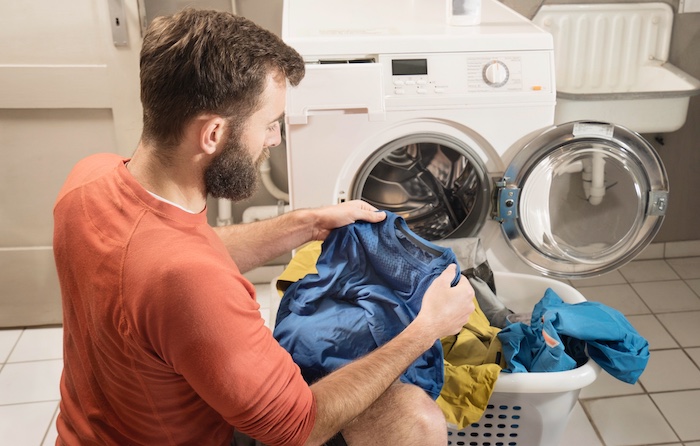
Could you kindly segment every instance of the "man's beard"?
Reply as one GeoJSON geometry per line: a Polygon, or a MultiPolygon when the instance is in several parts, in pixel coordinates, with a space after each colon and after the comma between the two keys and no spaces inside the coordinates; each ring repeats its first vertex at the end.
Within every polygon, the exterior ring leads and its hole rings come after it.
{"type": "Polygon", "coordinates": [[[257,191],[260,177],[259,166],[270,156],[267,147],[255,161],[246,148],[236,139],[232,131],[228,136],[222,152],[214,158],[206,169],[204,179],[207,193],[215,198],[224,198],[236,201],[240,201],[249,198],[257,191]]]}

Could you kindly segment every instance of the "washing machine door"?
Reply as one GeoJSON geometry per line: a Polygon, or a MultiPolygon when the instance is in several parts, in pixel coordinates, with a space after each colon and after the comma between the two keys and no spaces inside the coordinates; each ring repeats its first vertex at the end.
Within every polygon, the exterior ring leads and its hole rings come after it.
{"type": "Polygon", "coordinates": [[[552,127],[536,137],[517,154],[506,171],[496,193],[496,217],[509,244],[523,260],[546,275],[563,278],[580,278],[596,276],[620,267],[631,260],[650,243],[660,227],[666,210],[668,197],[668,180],[662,163],[652,146],[637,133],[613,124],[579,121],[552,127]]]}

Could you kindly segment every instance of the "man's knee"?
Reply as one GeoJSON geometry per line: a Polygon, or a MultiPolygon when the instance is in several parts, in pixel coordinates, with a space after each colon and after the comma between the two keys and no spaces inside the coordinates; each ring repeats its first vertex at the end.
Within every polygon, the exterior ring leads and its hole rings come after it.
{"type": "Polygon", "coordinates": [[[349,445],[381,445],[394,444],[427,446],[447,444],[447,428],[444,416],[440,408],[421,388],[411,385],[400,383],[396,383],[389,388],[381,398],[346,429],[342,431],[349,445]]]}
{"type": "Polygon", "coordinates": [[[437,439],[437,444],[446,444],[447,438],[447,427],[445,418],[443,413],[439,406],[421,389],[415,386],[407,386],[407,402],[401,406],[404,412],[402,417],[406,423],[410,423],[417,436],[419,435],[423,438],[433,439],[437,439]]]}

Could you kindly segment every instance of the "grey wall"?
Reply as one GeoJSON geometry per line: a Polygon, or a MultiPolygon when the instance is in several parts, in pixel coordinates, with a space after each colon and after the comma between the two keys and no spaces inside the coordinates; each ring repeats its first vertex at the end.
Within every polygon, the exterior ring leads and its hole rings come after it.
{"type": "MultiPolygon", "coordinates": [[[[663,145],[653,139],[652,135],[647,135],[659,152],[669,174],[671,191],[667,217],[656,241],[662,242],[700,239],[700,194],[696,191],[700,190],[700,96],[693,96],[690,101],[686,124],[678,131],[658,136],[662,139],[663,145]]],[[[670,62],[692,76],[700,79],[700,13],[676,14],[671,46],[670,62]]]]}

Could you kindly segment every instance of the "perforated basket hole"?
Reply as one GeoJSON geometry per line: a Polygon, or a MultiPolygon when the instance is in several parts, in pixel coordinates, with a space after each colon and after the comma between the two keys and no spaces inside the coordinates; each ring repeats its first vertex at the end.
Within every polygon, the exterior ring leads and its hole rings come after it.
{"type": "Polygon", "coordinates": [[[458,430],[448,429],[448,446],[529,446],[519,442],[520,436],[522,429],[520,420],[522,416],[522,406],[518,405],[495,404],[488,404],[485,412],[480,421],[471,425],[463,430],[458,430]]]}

